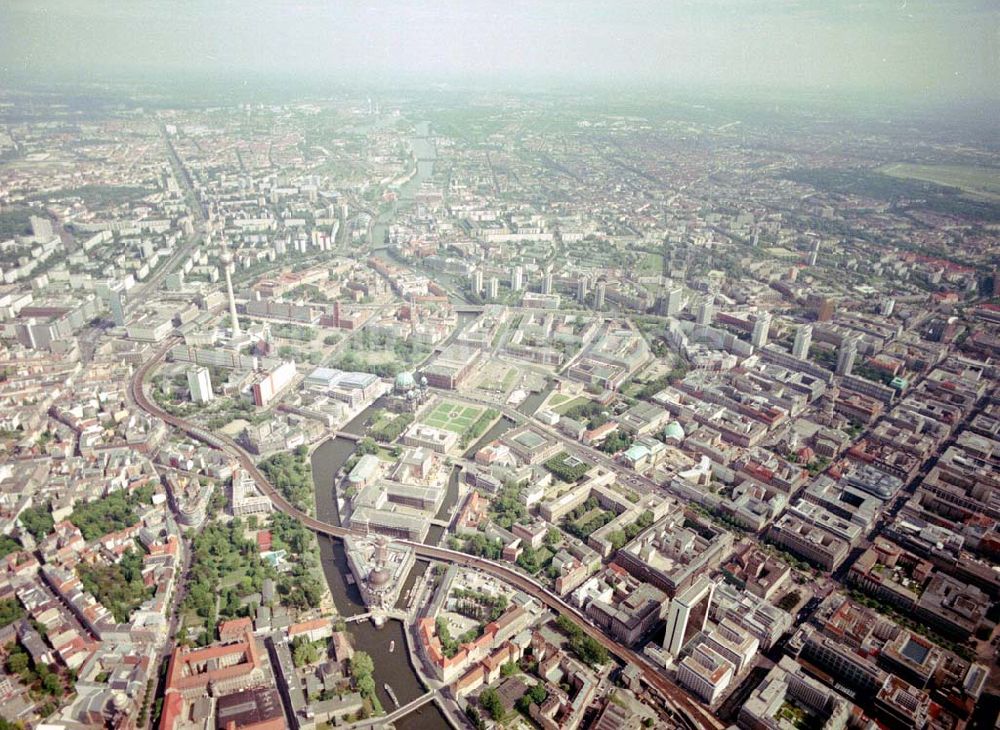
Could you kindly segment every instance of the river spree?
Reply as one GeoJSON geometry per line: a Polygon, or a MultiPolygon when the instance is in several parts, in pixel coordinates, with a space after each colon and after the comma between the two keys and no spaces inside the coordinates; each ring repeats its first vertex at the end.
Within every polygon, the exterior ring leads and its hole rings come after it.
{"type": "MultiPolygon", "coordinates": [[[[382,628],[375,627],[369,620],[349,624],[348,629],[354,648],[369,654],[374,661],[377,693],[385,711],[391,712],[395,706],[383,685],[390,685],[400,704],[404,705],[426,692],[410,661],[404,624],[397,620],[388,621],[382,628]],[[394,642],[396,651],[389,652],[394,642]]],[[[315,491],[316,513],[319,519],[337,525],[342,524],[334,490],[336,476],[353,453],[356,445],[346,438],[336,437],[324,442],[313,451],[311,462],[315,491]]],[[[329,537],[318,536],[323,572],[339,614],[344,617],[356,616],[367,612],[359,591],[352,579],[343,544],[329,537]]],[[[418,125],[417,136],[410,141],[416,158],[416,173],[400,190],[400,201],[410,202],[422,183],[433,174],[434,145],[429,136],[429,124],[418,125]]],[[[429,704],[404,717],[396,727],[419,727],[423,730],[443,730],[450,727],[436,705],[429,704]]],[[[363,435],[370,424],[374,412],[381,404],[377,402],[340,429],[349,433],[363,435]]],[[[447,496],[438,517],[444,518],[457,499],[458,472],[451,474],[447,496]]],[[[405,582],[400,599],[401,603],[417,579],[428,567],[428,561],[416,561],[405,582]]],[[[396,212],[395,205],[390,213],[382,216],[372,230],[373,240],[381,242],[396,212]]],[[[441,528],[436,528],[436,535],[440,538],[441,528]]]]}
{"type": "Polygon", "coordinates": [[[434,169],[434,162],[436,158],[436,148],[433,139],[430,135],[430,125],[426,121],[416,124],[416,135],[408,140],[414,155],[416,168],[413,176],[399,188],[397,202],[393,204],[390,210],[381,215],[372,227],[371,238],[373,245],[382,246],[388,229],[400,208],[409,206],[423,183],[432,177],[434,169]]]}
{"type": "MultiPolygon", "coordinates": [[[[389,712],[395,707],[384,687],[387,682],[392,688],[400,704],[406,704],[424,693],[425,689],[409,660],[404,625],[394,619],[378,629],[368,620],[349,624],[348,629],[355,649],[368,653],[374,661],[377,693],[384,708],[389,712]],[[391,642],[395,642],[395,652],[389,651],[391,642]]],[[[327,440],[313,451],[311,462],[318,519],[340,525],[340,519],[333,489],[335,476],[353,453],[355,444],[347,439],[338,437],[327,440]]],[[[351,574],[343,545],[340,541],[324,536],[318,536],[322,568],[339,615],[346,617],[362,614],[367,612],[357,587],[348,578],[351,574]]],[[[362,434],[370,419],[374,406],[362,413],[343,429],[349,432],[362,434]]],[[[426,562],[420,561],[414,565],[405,585],[412,585],[416,573],[421,573],[428,567],[426,562]]]]}

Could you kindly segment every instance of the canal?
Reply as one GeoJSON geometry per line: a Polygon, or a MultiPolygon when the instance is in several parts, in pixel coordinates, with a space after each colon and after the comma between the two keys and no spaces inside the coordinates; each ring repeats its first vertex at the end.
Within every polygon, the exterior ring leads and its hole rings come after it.
{"type": "Polygon", "coordinates": [[[552,391],[552,387],[551,383],[547,383],[545,387],[540,391],[531,393],[516,409],[521,413],[531,417],[548,397],[552,391]]]}
{"type": "MultiPolygon", "coordinates": [[[[410,660],[404,624],[397,620],[391,620],[379,629],[368,620],[349,624],[348,629],[354,648],[369,654],[373,658],[377,694],[385,710],[390,713],[395,707],[384,686],[390,684],[401,706],[415,699],[426,691],[410,660]]],[[[341,521],[334,488],[336,476],[355,450],[355,442],[336,436],[324,442],[314,450],[311,459],[317,518],[339,526],[341,521]]],[[[322,568],[338,613],[345,618],[368,612],[353,580],[342,542],[325,536],[318,536],[322,568]]],[[[436,153],[427,122],[417,125],[417,136],[410,140],[416,162],[416,173],[399,191],[399,203],[410,204],[423,182],[432,176],[436,153]]],[[[397,728],[420,728],[424,730],[447,730],[450,726],[437,706],[431,702],[395,723],[397,728]]],[[[384,403],[377,401],[340,429],[348,433],[362,435],[371,423],[374,413],[384,403]]],[[[418,559],[405,580],[397,608],[405,604],[406,596],[430,563],[418,559]]],[[[397,212],[398,204],[380,217],[372,229],[372,239],[381,244],[397,212]]],[[[457,500],[457,469],[451,476],[445,501],[438,516],[444,519],[457,500]]],[[[442,528],[436,527],[438,540],[442,528]]]]}
{"type": "MultiPolygon", "coordinates": [[[[405,704],[420,696],[425,690],[409,659],[404,624],[397,620],[391,620],[378,629],[369,621],[350,623],[348,629],[354,649],[368,653],[372,657],[375,668],[376,691],[384,708],[390,712],[395,707],[383,685],[390,684],[400,704],[405,704]],[[389,651],[394,642],[394,652],[389,651]]],[[[353,453],[355,444],[348,439],[338,437],[329,439],[314,450],[311,460],[318,519],[340,525],[339,511],[334,495],[334,482],[337,474],[353,453]]],[[[350,617],[367,612],[359,591],[352,578],[343,543],[326,536],[318,536],[322,568],[334,602],[341,617],[350,617]]],[[[376,407],[372,406],[361,413],[342,429],[352,433],[363,433],[376,407]]],[[[404,594],[427,568],[427,561],[417,561],[404,584],[404,594]]]]}
{"type": "Polygon", "coordinates": [[[399,188],[397,200],[388,211],[381,214],[371,228],[371,242],[376,246],[380,246],[384,243],[387,231],[400,209],[410,206],[423,183],[432,178],[436,156],[436,148],[433,139],[430,135],[430,125],[426,121],[416,124],[416,136],[410,138],[409,143],[414,156],[416,167],[415,174],[399,188]]]}
{"type": "MultiPolygon", "coordinates": [[[[368,653],[372,657],[375,667],[376,690],[384,708],[389,712],[395,707],[384,687],[386,683],[391,686],[400,704],[406,704],[426,691],[410,661],[403,622],[393,619],[378,629],[369,621],[350,623],[348,629],[354,649],[368,653]],[[394,643],[395,652],[390,652],[390,646],[394,643]]],[[[334,437],[325,441],[314,450],[311,459],[317,518],[340,526],[341,521],[334,488],[336,476],[355,450],[355,443],[343,437],[334,437]]],[[[322,568],[334,602],[340,615],[345,618],[368,612],[353,580],[343,543],[325,536],[318,536],[322,568]]],[[[445,498],[436,518],[446,520],[458,499],[459,468],[454,468],[450,474],[445,498]]],[[[377,401],[340,429],[351,434],[364,434],[376,410],[384,404],[377,401]]],[[[417,560],[404,582],[397,607],[404,607],[407,595],[429,566],[428,560],[417,560]]],[[[428,714],[427,730],[448,726],[435,706],[429,705],[417,712],[428,714]]],[[[443,534],[443,527],[433,526],[426,542],[437,542],[443,534]]]]}

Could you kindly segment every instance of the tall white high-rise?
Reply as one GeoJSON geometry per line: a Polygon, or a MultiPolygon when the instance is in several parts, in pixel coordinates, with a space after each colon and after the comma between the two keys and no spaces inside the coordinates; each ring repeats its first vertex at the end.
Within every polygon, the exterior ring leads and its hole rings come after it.
{"type": "Polygon", "coordinates": [[[808,259],[808,266],[816,266],[817,262],[819,250],[819,244],[817,241],[814,245],[810,252],[808,259]]]}
{"type": "Polygon", "coordinates": [[[892,316],[894,310],[895,302],[894,298],[888,297],[882,300],[880,307],[880,312],[881,316],[886,317],[892,316]]]}
{"type": "Polygon", "coordinates": [[[498,298],[499,288],[499,283],[497,277],[491,277],[491,279],[487,282],[486,295],[488,299],[495,300],[498,298]]]}
{"type": "Polygon", "coordinates": [[[546,272],[543,277],[541,287],[541,293],[548,295],[552,293],[553,283],[553,276],[551,272],[546,272]]]}
{"type": "Polygon", "coordinates": [[[214,397],[211,380],[210,373],[207,367],[202,366],[190,369],[187,373],[187,380],[192,401],[196,403],[206,403],[212,401],[214,397]]]}
{"type": "Polygon", "coordinates": [[[857,354],[858,342],[856,337],[848,337],[843,340],[838,350],[838,354],[835,373],[840,376],[847,376],[851,375],[857,354]]]}
{"type": "Polygon", "coordinates": [[[126,297],[124,284],[119,281],[109,287],[109,307],[113,323],[120,328],[125,325],[126,307],[126,297]]]}
{"type": "Polygon", "coordinates": [[[585,302],[589,288],[589,279],[585,276],[581,276],[577,284],[577,301],[581,304],[585,302]]]}
{"type": "Polygon", "coordinates": [[[752,331],[751,342],[755,348],[762,348],[766,345],[771,321],[771,315],[767,312],[763,312],[757,317],[752,331]]]}
{"type": "Polygon", "coordinates": [[[682,649],[695,634],[703,629],[707,620],[714,592],[715,585],[708,577],[703,575],[696,580],[690,587],[674,597],[670,603],[663,648],[675,657],[679,655],[682,649]]]}
{"type": "Polygon", "coordinates": [[[518,265],[511,268],[510,285],[512,291],[517,292],[521,291],[523,287],[523,271],[522,266],[518,265]]]}
{"type": "Polygon", "coordinates": [[[807,360],[811,344],[813,329],[811,324],[803,324],[797,329],[794,341],[792,353],[795,358],[802,360],[807,360]]]}
{"type": "Polygon", "coordinates": [[[606,291],[606,283],[602,281],[596,285],[595,302],[595,308],[600,310],[604,308],[606,291]]]}
{"type": "Polygon", "coordinates": [[[714,298],[710,295],[702,299],[698,307],[696,321],[697,325],[711,325],[714,317],[714,298]]]}
{"type": "Polygon", "coordinates": [[[666,313],[669,317],[675,315],[681,311],[683,304],[683,289],[680,287],[672,287],[666,291],[666,313]]]}
{"type": "Polygon", "coordinates": [[[472,290],[476,295],[480,295],[483,290],[483,273],[482,269],[477,269],[472,272],[471,280],[472,290]]]}
{"type": "Polygon", "coordinates": [[[220,257],[224,272],[230,313],[232,336],[234,338],[238,337],[241,333],[237,312],[235,299],[231,277],[231,269],[234,259],[232,254],[224,244],[220,257]]]}
{"type": "Polygon", "coordinates": [[[45,242],[49,241],[54,235],[51,221],[47,218],[44,218],[32,215],[29,219],[33,237],[36,241],[45,242]]]}

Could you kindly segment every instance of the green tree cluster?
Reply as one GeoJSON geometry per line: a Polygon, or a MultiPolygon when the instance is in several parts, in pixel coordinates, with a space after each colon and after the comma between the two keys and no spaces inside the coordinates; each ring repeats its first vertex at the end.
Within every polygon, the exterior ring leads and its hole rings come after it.
{"type": "Polygon", "coordinates": [[[526,513],[526,508],[520,497],[521,492],[520,487],[513,485],[504,485],[490,504],[490,515],[493,522],[504,529],[510,529],[512,525],[525,517],[526,513]]]}
{"type": "MultiPolygon", "coordinates": [[[[24,648],[18,641],[8,645],[5,649],[7,656],[5,667],[9,673],[18,675],[21,683],[29,687],[34,698],[48,697],[53,698],[62,696],[73,687],[73,675],[66,674],[65,681],[60,674],[52,668],[58,669],[57,665],[36,664],[24,648]]],[[[55,710],[44,711],[48,703],[39,710],[39,714],[46,716],[55,710]]]]}
{"type": "Polygon", "coordinates": [[[570,648],[579,659],[591,667],[595,667],[606,663],[609,658],[607,651],[601,644],[587,634],[568,617],[561,614],[557,620],[557,627],[568,637],[570,648]]]}
{"type": "Polygon", "coordinates": [[[41,540],[51,533],[54,526],[54,521],[51,514],[49,504],[43,504],[28,508],[22,511],[19,517],[19,521],[26,531],[36,540],[41,540]]]}
{"type": "MultiPolygon", "coordinates": [[[[471,704],[466,705],[465,713],[467,718],[475,730],[486,730],[486,724],[478,710],[471,704]]],[[[0,730],[4,730],[1,727],[0,730]]]]}
{"type": "Polygon", "coordinates": [[[255,544],[245,538],[239,519],[229,523],[211,522],[192,538],[192,561],[187,593],[182,606],[183,610],[194,612],[203,620],[207,628],[201,638],[201,643],[209,643],[218,617],[217,602],[221,603],[221,611],[228,616],[248,611],[239,604],[239,593],[260,591],[265,578],[275,578],[275,571],[260,558],[255,544]],[[242,579],[236,587],[230,587],[220,596],[219,586],[230,576],[237,573],[242,574],[242,579]]]}
{"type": "Polygon", "coordinates": [[[147,485],[127,494],[120,490],[113,493],[102,499],[76,506],[68,520],[80,530],[85,540],[90,541],[111,533],[130,527],[138,523],[139,519],[135,508],[151,502],[154,489],[152,485],[147,485]]]}
{"type": "Polygon", "coordinates": [[[474,641],[482,634],[482,626],[470,629],[456,638],[451,635],[447,622],[442,617],[438,617],[435,623],[436,632],[442,646],[442,651],[448,659],[456,655],[463,644],[474,641]]]}
{"type": "Polygon", "coordinates": [[[539,706],[548,698],[548,692],[542,682],[534,685],[523,695],[518,700],[516,704],[517,709],[523,713],[528,714],[532,703],[539,706]]]}
{"type": "Polygon", "coordinates": [[[570,455],[566,452],[562,452],[544,462],[544,467],[564,482],[571,483],[578,481],[590,470],[590,464],[583,462],[571,465],[566,462],[570,455]]]}
{"type": "Polygon", "coordinates": [[[567,521],[563,528],[568,532],[581,540],[586,540],[589,535],[610,522],[614,519],[614,514],[608,511],[602,510],[598,510],[595,514],[582,523],[578,520],[571,522],[567,521]]]}
{"type": "Polygon", "coordinates": [[[543,567],[539,561],[537,552],[529,545],[525,545],[521,552],[516,559],[516,564],[527,572],[534,575],[543,567]]]}
{"type": "Polygon", "coordinates": [[[142,576],[143,557],[135,550],[127,550],[118,563],[108,565],[81,563],[77,566],[77,573],[85,590],[93,595],[96,600],[110,611],[117,623],[127,623],[134,610],[152,595],[154,588],[145,586],[142,576]]]}
{"type": "Polygon", "coordinates": [[[295,667],[300,667],[317,662],[320,658],[320,654],[316,644],[304,636],[297,636],[291,641],[291,646],[293,661],[295,667]]]}
{"type": "Polygon", "coordinates": [[[19,620],[25,616],[25,612],[18,600],[12,598],[8,599],[0,600],[0,628],[5,627],[19,620]]]}
{"type": "Polygon", "coordinates": [[[5,535],[0,535],[0,558],[4,557],[12,553],[17,552],[23,549],[23,546],[12,537],[5,535]]]}
{"type": "Polygon", "coordinates": [[[374,665],[370,655],[363,651],[359,651],[354,653],[350,661],[350,674],[358,691],[371,705],[375,714],[381,714],[383,710],[377,696],[374,678],[374,665]]]}
{"type": "Polygon", "coordinates": [[[481,533],[477,532],[463,542],[457,538],[452,537],[449,541],[449,545],[452,549],[461,550],[461,551],[474,556],[487,558],[493,560],[497,560],[501,557],[503,549],[503,543],[499,540],[491,540],[481,533]]]}
{"type": "Polygon", "coordinates": [[[619,431],[612,432],[600,445],[599,448],[603,453],[614,454],[627,449],[632,445],[633,441],[628,435],[619,431]]]}
{"type": "Polygon", "coordinates": [[[413,414],[407,413],[401,413],[390,419],[383,419],[370,429],[370,436],[379,442],[388,443],[396,440],[412,423],[414,419],[413,414]]]}
{"type": "Polygon", "coordinates": [[[374,455],[379,453],[379,447],[377,442],[370,436],[366,436],[358,442],[353,455],[361,456],[368,455],[374,455]]]}
{"type": "Polygon", "coordinates": [[[283,452],[272,455],[259,464],[259,468],[273,486],[298,509],[309,512],[313,501],[313,485],[311,467],[308,461],[308,450],[301,447],[291,453],[283,452]]]}
{"type": "Polygon", "coordinates": [[[797,591],[793,591],[784,595],[777,605],[781,610],[788,611],[795,607],[801,599],[801,594],[797,591]]]}
{"type": "Polygon", "coordinates": [[[499,415],[498,411],[491,409],[486,409],[465,432],[460,439],[460,445],[464,448],[481,436],[485,432],[487,428],[499,415]]]}
{"type": "Polygon", "coordinates": [[[281,574],[277,583],[277,590],[282,604],[301,610],[318,607],[322,596],[322,586],[313,571],[301,561],[293,564],[289,570],[281,574]]]}
{"type": "Polygon", "coordinates": [[[313,328],[291,323],[277,323],[271,325],[271,330],[273,335],[280,338],[289,339],[305,342],[310,342],[316,337],[317,331],[313,328]]]}
{"type": "Polygon", "coordinates": [[[456,600],[456,611],[466,616],[479,620],[493,621],[500,618],[509,605],[508,597],[502,594],[494,596],[483,592],[470,589],[454,589],[450,595],[456,600]]]}
{"type": "Polygon", "coordinates": [[[644,384],[637,393],[637,397],[643,400],[648,400],[668,386],[681,380],[686,376],[688,369],[685,365],[681,365],[672,369],[666,374],[644,384]]]}
{"type": "Polygon", "coordinates": [[[493,687],[488,687],[479,694],[479,703],[489,714],[495,722],[501,723],[505,720],[506,714],[503,704],[497,691],[493,687]]]}

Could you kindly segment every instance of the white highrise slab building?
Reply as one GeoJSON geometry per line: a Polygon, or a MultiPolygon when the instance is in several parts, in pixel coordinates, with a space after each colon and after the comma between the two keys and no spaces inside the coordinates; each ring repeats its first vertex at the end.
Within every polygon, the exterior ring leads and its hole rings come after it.
{"type": "Polygon", "coordinates": [[[848,337],[843,340],[838,350],[838,354],[836,366],[836,375],[841,376],[847,376],[851,375],[857,354],[858,344],[857,338],[853,337],[848,337]]]}
{"type": "Polygon", "coordinates": [[[521,291],[523,287],[523,271],[522,267],[518,265],[513,267],[511,271],[510,284],[511,290],[515,292],[521,291]]]}
{"type": "Polygon", "coordinates": [[[797,329],[793,346],[792,354],[796,358],[802,360],[808,359],[808,356],[811,344],[813,329],[811,324],[803,324],[797,329]]]}
{"type": "Polygon", "coordinates": [[[672,287],[666,291],[666,315],[673,316],[680,312],[683,307],[683,289],[680,287],[672,287]]]}
{"type": "Polygon", "coordinates": [[[117,282],[109,287],[109,307],[113,323],[118,327],[125,327],[126,309],[126,293],[124,284],[121,282],[117,282]]]}
{"type": "Polygon", "coordinates": [[[757,318],[752,331],[751,342],[755,348],[762,348],[767,344],[769,329],[771,321],[771,315],[767,312],[762,312],[757,318]]]}
{"type": "Polygon", "coordinates": [[[202,366],[188,370],[187,375],[187,380],[192,401],[196,403],[207,403],[214,399],[210,373],[207,367],[202,366]]]}
{"type": "Polygon", "coordinates": [[[714,299],[710,296],[706,296],[699,304],[696,319],[696,324],[704,326],[711,325],[714,317],[714,299]]]}
{"type": "Polygon", "coordinates": [[[688,589],[674,597],[670,604],[664,641],[664,648],[675,657],[679,655],[682,649],[695,634],[704,629],[709,613],[715,586],[709,577],[702,575],[688,589]]]}

